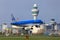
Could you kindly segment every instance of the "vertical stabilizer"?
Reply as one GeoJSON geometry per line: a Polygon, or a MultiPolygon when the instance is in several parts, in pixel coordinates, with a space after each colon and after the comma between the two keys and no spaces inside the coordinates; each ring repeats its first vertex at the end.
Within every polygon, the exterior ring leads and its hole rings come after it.
{"type": "Polygon", "coordinates": [[[11,14],[12,20],[12,22],[16,22],[16,20],[13,14],[11,14]]]}

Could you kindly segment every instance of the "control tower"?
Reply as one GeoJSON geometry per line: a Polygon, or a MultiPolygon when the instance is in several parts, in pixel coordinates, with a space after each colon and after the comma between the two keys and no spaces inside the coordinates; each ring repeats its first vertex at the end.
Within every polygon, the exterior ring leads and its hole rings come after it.
{"type": "Polygon", "coordinates": [[[37,20],[37,15],[38,17],[39,12],[37,4],[34,4],[33,6],[32,13],[33,17],[34,15],[34,20],[37,20]]]}

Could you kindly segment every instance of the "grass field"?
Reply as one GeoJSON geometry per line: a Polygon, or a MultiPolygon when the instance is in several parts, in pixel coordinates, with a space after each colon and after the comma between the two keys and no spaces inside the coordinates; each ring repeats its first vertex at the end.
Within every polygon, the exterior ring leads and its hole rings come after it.
{"type": "MultiPolygon", "coordinates": [[[[29,40],[60,40],[60,37],[52,37],[46,36],[36,35],[32,35],[34,36],[29,36],[29,40]]],[[[26,40],[25,36],[6,36],[8,37],[4,36],[0,36],[0,40],[26,40]]]]}

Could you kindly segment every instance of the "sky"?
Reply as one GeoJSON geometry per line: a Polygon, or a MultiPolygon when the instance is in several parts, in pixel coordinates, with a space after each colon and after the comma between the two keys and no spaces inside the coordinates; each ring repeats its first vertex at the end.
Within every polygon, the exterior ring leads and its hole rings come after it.
{"type": "Polygon", "coordinates": [[[37,4],[38,6],[39,12],[38,19],[42,20],[44,22],[49,23],[52,18],[55,19],[56,22],[59,23],[60,23],[60,0],[0,0],[0,24],[3,23],[11,23],[12,22],[11,18],[11,14],[13,14],[16,19],[18,18],[18,21],[23,20],[28,20],[33,19],[32,12],[31,11],[34,4],[37,4]]]}

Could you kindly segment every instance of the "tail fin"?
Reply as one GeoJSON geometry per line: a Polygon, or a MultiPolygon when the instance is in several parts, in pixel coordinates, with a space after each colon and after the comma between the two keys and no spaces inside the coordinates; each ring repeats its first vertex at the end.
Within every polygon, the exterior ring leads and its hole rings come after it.
{"type": "Polygon", "coordinates": [[[12,13],[11,15],[13,23],[14,22],[16,22],[16,20],[14,16],[13,15],[12,13]]]}

